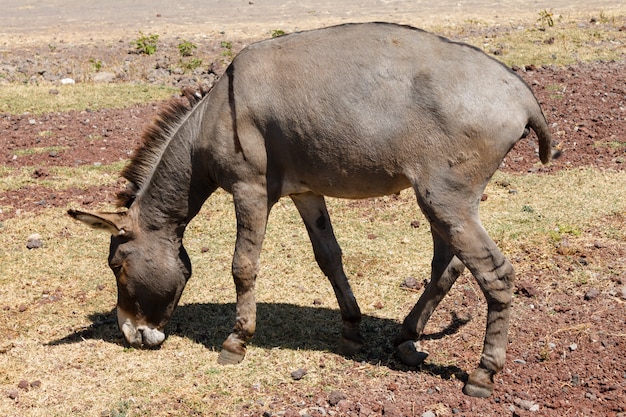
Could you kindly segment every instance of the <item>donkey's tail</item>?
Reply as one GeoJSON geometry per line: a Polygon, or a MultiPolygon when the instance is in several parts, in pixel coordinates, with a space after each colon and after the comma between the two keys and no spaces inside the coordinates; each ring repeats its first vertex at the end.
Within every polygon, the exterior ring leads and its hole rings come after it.
{"type": "Polygon", "coordinates": [[[533,114],[529,119],[528,126],[534,131],[538,138],[539,146],[539,156],[542,163],[547,164],[551,159],[560,157],[560,151],[553,151],[552,144],[552,137],[545,117],[538,107],[538,111],[533,114]]]}

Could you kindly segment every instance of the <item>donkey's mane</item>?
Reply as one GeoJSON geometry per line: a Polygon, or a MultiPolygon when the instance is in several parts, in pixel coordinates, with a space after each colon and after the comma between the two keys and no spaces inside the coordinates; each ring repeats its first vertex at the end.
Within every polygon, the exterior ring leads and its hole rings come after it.
{"type": "Polygon", "coordinates": [[[116,206],[129,208],[135,200],[140,190],[149,180],[154,169],[176,130],[191,111],[211,89],[201,88],[197,90],[186,88],[180,93],[188,99],[189,105],[177,98],[170,101],[159,111],[154,119],[143,132],[140,145],[136,148],[129,163],[121,172],[121,176],[128,181],[125,190],[119,192],[116,197],[116,206]]]}

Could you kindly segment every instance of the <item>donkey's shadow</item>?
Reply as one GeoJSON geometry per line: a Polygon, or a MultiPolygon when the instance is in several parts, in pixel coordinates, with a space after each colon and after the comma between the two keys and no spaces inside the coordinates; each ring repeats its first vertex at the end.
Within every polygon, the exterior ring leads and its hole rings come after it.
{"type": "MultiPolygon", "coordinates": [[[[249,345],[270,349],[276,347],[297,350],[335,351],[340,337],[341,319],[339,310],[316,306],[306,307],[282,303],[257,303],[257,331],[249,345]]],[[[197,303],[180,305],[165,329],[165,334],[181,336],[202,344],[208,349],[219,351],[223,342],[231,331],[235,316],[235,304],[197,303]]],[[[393,338],[399,333],[401,324],[397,321],[363,314],[361,332],[366,342],[362,351],[352,357],[352,359],[389,367],[394,370],[405,370],[414,369],[405,365],[394,356],[393,338]]],[[[51,341],[48,345],[60,345],[80,342],[87,339],[99,339],[125,347],[125,342],[118,328],[115,309],[108,312],[97,313],[90,315],[91,325],[67,335],[63,338],[51,341]]],[[[418,370],[437,375],[443,378],[467,379],[467,374],[456,366],[443,366],[431,363],[427,360],[418,370]]],[[[423,335],[423,339],[440,339],[455,333],[472,319],[461,319],[453,313],[448,327],[437,333],[423,335]]]]}

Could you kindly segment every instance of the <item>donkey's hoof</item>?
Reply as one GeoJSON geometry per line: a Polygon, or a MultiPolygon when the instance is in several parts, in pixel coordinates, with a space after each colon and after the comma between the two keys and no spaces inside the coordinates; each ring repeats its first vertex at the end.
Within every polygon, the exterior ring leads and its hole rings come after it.
{"type": "Polygon", "coordinates": [[[463,389],[463,393],[471,397],[484,398],[490,397],[493,391],[493,377],[490,372],[480,368],[478,368],[469,376],[468,380],[463,389]]]}
{"type": "Polygon", "coordinates": [[[396,348],[396,354],[401,361],[405,364],[412,367],[416,367],[422,364],[428,356],[428,352],[421,351],[419,343],[410,339],[399,344],[396,348]]]}
{"type": "Polygon", "coordinates": [[[236,353],[229,351],[223,348],[219,355],[217,360],[218,364],[223,365],[233,365],[241,363],[245,357],[245,353],[236,353]]]}
{"type": "Polygon", "coordinates": [[[359,352],[362,348],[364,344],[363,339],[359,336],[357,340],[347,338],[342,336],[339,342],[338,350],[339,354],[346,356],[350,356],[354,355],[359,352]]]}

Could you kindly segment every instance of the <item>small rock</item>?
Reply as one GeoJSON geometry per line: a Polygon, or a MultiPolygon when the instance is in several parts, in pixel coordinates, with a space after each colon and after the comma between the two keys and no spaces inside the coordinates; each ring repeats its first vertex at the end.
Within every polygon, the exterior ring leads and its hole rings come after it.
{"type": "Polygon", "coordinates": [[[71,78],[64,78],[60,81],[62,85],[71,85],[75,84],[75,80],[71,78]]]}
{"type": "Polygon", "coordinates": [[[578,347],[576,343],[572,343],[569,347],[569,350],[573,352],[573,351],[577,350],[578,347]]]}
{"type": "Polygon", "coordinates": [[[410,222],[410,226],[413,228],[419,228],[420,226],[420,221],[418,220],[414,220],[410,222]]]}
{"type": "Polygon", "coordinates": [[[93,76],[92,80],[97,83],[109,83],[115,80],[115,74],[108,72],[99,72],[93,76]]]}
{"type": "Polygon", "coordinates": [[[38,249],[43,247],[43,244],[41,240],[41,236],[40,235],[35,233],[36,234],[32,234],[28,237],[26,247],[29,249],[38,249]]]}
{"type": "Polygon", "coordinates": [[[422,288],[423,287],[423,283],[419,283],[416,279],[416,278],[411,276],[406,278],[405,278],[403,282],[400,285],[401,288],[404,288],[414,290],[418,290],[422,288]]]}
{"type": "Polygon", "coordinates": [[[19,396],[19,392],[16,390],[12,390],[8,391],[8,397],[13,400],[17,400],[19,396]]]}
{"type": "Polygon", "coordinates": [[[600,293],[597,289],[593,288],[592,287],[584,296],[584,300],[586,301],[590,301],[596,299],[600,294],[600,293]]]}
{"type": "Polygon", "coordinates": [[[380,301],[376,301],[378,302],[374,303],[373,307],[379,310],[384,308],[384,304],[380,301]]]}
{"type": "Polygon", "coordinates": [[[292,372],[291,373],[291,378],[294,380],[300,380],[307,374],[307,370],[302,368],[300,368],[292,372]]]}
{"type": "Polygon", "coordinates": [[[346,399],[346,397],[342,392],[335,390],[334,390],[330,392],[328,399],[329,404],[333,406],[337,405],[341,400],[346,399]]]}
{"type": "Polygon", "coordinates": [[[357,411],[359,412],[359,416],[363,416],[364,417],[372,415],[374,412],[371,408],[365,405],[359,404],[357,404],[357,411]]]}
{"type": "Polygon", "coordinates": [[[40,380],[36,380],[30,383],[31,388],[40,388],[42,383],[41,382],[40,380]]]}
{"type": "Polygon", "coordinates": [[[540,292],[537,288],[530,283],[526,281],[520,281],[516,283],[516,293],[518,294],[529,298],[539,296],[540,292]]]}
{"type": "Polygon", "coordinates": [[[353,407],[353,403],[350,401],[346,399],[341,399],[337,404],[338,409],[343,413],[346,413],[350,411],[353,407]]]}
{"type": "Polygon", "coordinates": [[[488,195],[486,194],[482,194],[481,199],[481,201],[486,201],[488,199],[488,195]]]}
{"type": "Polygon", "coordinates": [[[515,405],[522,409],[530,411],[535,412],[539,410],[539,405],[529,400],[525,400],[517,398],[514,401],[515,405]]]}
{"type": "Polygon", "coordinates": [[[524,365],[528,364],[527,363],[525,360],[521,359],[514,359],[513,362],[517,364],[524,365]]]}
{"type": "Polygon", "coordinates": [[[437,414],[432,411],[427,411],[422,414],[422,417],[438,417],[435,415],[437,414]]]}
{"type": "Polygon", "coordinates": [[[210,248],[206,246],[203,246],[201,249],[201,253],[205,253],[210,251],[210,248]]]}
{"type": "Polygon", "coordinates": [[[39,178],[48,177],[50,174],[48,169],[46,168],[38,168],[33,172],[32,177],[36,179],[39,178]]]}
{"type": "Polygon", "coordinates": [[[399,410],[397,406],[393,403],[388,401],[383,404],[383,415],[389,417],[399,417],[402,415],[399,410]]]}
{"type": "Polygon", "coordinates": [[[18,388],[24,390],[28,391],[28,390],[30,386],[29,382],[26,380],[21,380],[18,384],[18,388]]]}
{"type": "Polygon", "coordinates": [[[50,95],[57,95],[59,94],[59,90],[54,88],[52,89],[50,89],[49,92],[50,95]]]}
{"type": "Polygon", "coordinates": [[[313,305],[322,305],[323,303],[321,299],[317,298],[316,297],[313,301],[313,305]]]}

